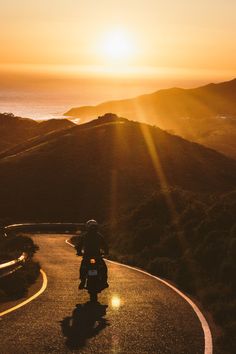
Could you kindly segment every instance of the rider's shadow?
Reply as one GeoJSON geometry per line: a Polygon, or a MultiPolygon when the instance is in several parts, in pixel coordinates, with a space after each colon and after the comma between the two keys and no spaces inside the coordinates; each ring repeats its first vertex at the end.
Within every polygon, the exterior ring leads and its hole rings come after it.
{"type": "Polygon", "coordinates": [[[95,336],[107,326],[109,325],[108,321],[104,318],[108,305],[102,305],[99,303],[88,302],[84,304],[78,304],[74,310],[71,317],[64,318],[61,322],[62,333],[66,339],[66,344],[68,348],[72,350],[80,348],[86,345],[86,341],[87,339],[95,336]]]}

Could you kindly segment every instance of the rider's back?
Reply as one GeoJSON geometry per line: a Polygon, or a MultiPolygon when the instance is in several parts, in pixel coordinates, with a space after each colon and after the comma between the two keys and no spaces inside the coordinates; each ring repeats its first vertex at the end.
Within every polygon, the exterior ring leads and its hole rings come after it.
{"type": "Polygon", "coordinates": [[[101,250],[102,248],[107,254],[107,246],[103,237],[99,232],[95,231],[89,231],[81,235],[81,247],[84,251],[84,257],[88,257],[93,256],[93,257],[100,256],[101,250]]]}

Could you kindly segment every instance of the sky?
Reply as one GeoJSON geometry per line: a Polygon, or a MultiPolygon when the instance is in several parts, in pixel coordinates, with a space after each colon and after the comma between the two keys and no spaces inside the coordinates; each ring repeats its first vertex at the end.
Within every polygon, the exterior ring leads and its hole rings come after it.
{"type": "Polygon", "coordinates": [[[236,0],[200,0],[196,1],[182,0],[98,0],[43,0],[39,1],[25,0],[1,0],[0,7],[0,17],[1,29],[0,33],[1,53],[0,64],[22,65],[55,66],[70,67],[73,72],[73,67],[86,71],[109,68],[115,66],[124,69],[124,74],[137,68],[160,70],[160,68],[192,70],[235,71],[236,67],[236,0]],[[130,47],[129,52],[122,56],[117,53],[109,53],[109,42],[113,40],[123,51],[130,47]]]}
{"type": "MultiPolygon", "coordinates": [[[[213,82],[227,81],[236,77],[236,0],[230,0],[104,0],[43,0],[39,1],[25,0],[0,0],[0,45],[1,49],[0,62],[0,104],[10,97],[17,98],[16,107],[23,98],[29,103],[32,95],[37,98],[40,93],[49,100],[55,96],[59,102],[63,97],[67,99],[64,105],[77,104],[94,104],[110,99],[133,97],[139,94],[153,92],[158,89],[176,86],[183,87],[194,87],[213,82]]],[[[11,102],[0,108],[10,110],[12,106],[11,102]]]]}

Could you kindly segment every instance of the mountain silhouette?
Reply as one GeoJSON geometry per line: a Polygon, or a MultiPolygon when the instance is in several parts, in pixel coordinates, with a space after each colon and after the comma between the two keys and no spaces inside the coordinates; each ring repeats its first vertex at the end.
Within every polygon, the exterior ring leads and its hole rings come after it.
{"type": "Polygon", "coordinates": [[[74,123],[66,119],[52,119],[47,121],[39,122],[31,119],[18,117],[10,113],[0,113],[0,133],[1,137],[0,146],[0,154],[3,150],[9,149],[21,143],[25,143],[29,139],[43,135],[74,126],[74,123]]]}
{"type": "Polygon", "coordinates": [[[185,190],[203,193],[228,191],[235,187],[236,175],[236,162],[213,150],[170,134],[156,127],[120,118],[113,114],[107,114],[91,122],[47,135],[43,140],[31,140],[25,145],[20,145],[18,151],[3,155],[0,161],[0,194],[1,198],[0,213],[2,217],[13,217],[20,220],[81,220],[93,217],[104,220],[115,214],[129,210],[155,191],[171,187],[179,187],[185,190]]]}
{"type": "Polygon", "coordinates": [[[188,139],[205,145],[211,147],[232,157],[236,158],[236,79],[230,81],[217,84],[211,84],[193,89],[187,89],[175,88],[162,90],[149,94],[144,95],[131,99],[112,101],[107,102],[94,106],[85,106],[71,109],[64,114],[67,116],[80,118],[82,122],[90,120],[107,112],[111,112],[124,117],[138,121],[156,125],[161,128],[188,139]]]}

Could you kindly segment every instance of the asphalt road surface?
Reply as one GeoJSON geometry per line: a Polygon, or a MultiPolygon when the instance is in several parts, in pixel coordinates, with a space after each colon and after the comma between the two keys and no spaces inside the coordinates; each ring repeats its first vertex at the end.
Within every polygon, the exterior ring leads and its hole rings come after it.
{"type": "Polygon", "coordinates": [[[99,303],[93,305],[88,302],[89,298],[86,290],[78,291],[78,277],[81,258],[75,256],[75,250],[65,243],[66,237],[59,235],[35,235],[33,238],[40,248],[37,257],[48,278],[48,286],[44,293],[35,300],[23,307],[0,318],[0,354],[6,354],[69,353],[85,353],[160,354],[191,354],[204,353],[204,337],[200,322],[190,305],[174,291],[155,279],[134,270],[117,265],[108,263],[109,279],[110,287],[99,295],[99,303]]]}

